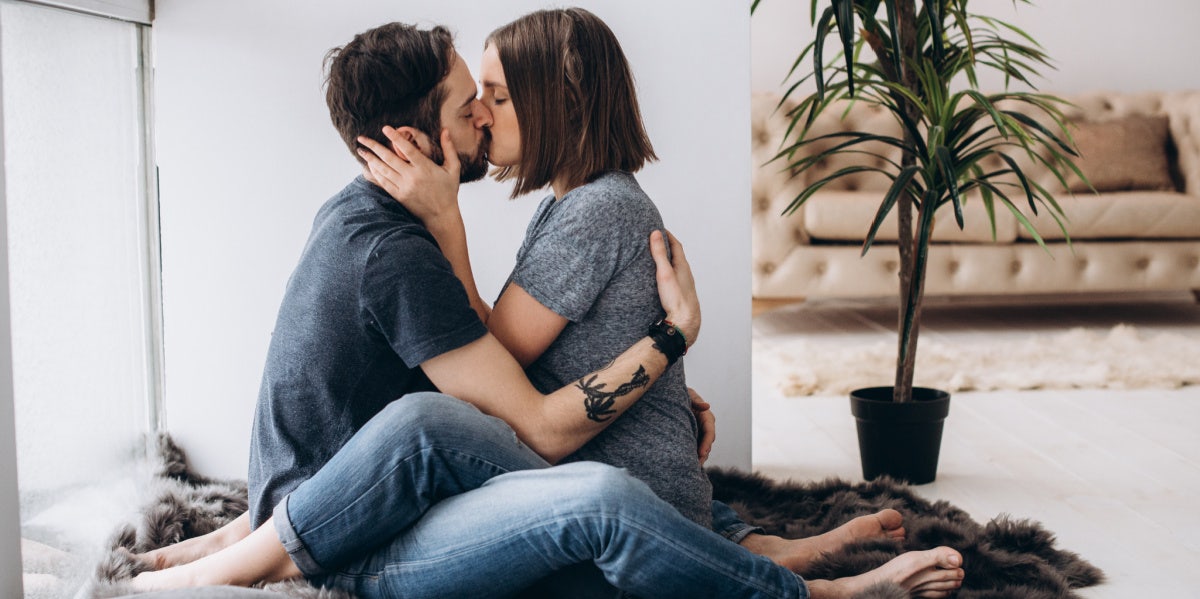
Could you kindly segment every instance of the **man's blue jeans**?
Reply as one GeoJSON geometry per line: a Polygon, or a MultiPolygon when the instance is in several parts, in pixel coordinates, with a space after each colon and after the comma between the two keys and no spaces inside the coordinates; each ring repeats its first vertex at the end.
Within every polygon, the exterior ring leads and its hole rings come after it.
{"type": "MultiPolygon", "coordinates": [[[[690,521],[623,470],[596,463],[578,463],[552,467],[519,441],[509,425],[457,399],[425,392],[398,399],[365,425],[320,472],[297,488],[275,508],[274,523],[281,540],[301,572],[318,583],[350,590],[364,599],[385,598],[512,596],[561,568],[592,561],[610,583],[623,591],[645,597],[807,597],[807,588],[796,574],[690,521]]],[[[719,527],[737,528],[726,515],[719,527]]]]}

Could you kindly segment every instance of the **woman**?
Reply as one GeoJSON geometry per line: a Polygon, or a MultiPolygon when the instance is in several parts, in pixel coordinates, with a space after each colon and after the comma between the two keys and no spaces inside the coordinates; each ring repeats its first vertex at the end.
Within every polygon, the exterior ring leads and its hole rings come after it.
{"type": "MultiPolygon", "coordinates": [[[[580,8],[532,13],[491,33],[481,61],[482,101],[492,114],[489,162],[500,168],[497,179],[514,181],[513,197],[551,186],[554,194],[544,199],[531,220],[514,268],[485,324],[516,358],[539,390],[560,388],[597,369],[646,332],[643,324],[663,317],[655,289],[654,264],[645,240],[664,225],[656,208],[631,174],[656,157],[641,121],[631,75],[618,42],[601,20],[580,8]],[[560,45],[569,49],[583,34],[593,46],[588,53],[546,51],[560,45]]],[[[626,468],[687,517],[706,527],[711,525],[711,487],[696,456],[698,430],[680,360],[632,408],[567,461],[592,460],[626,468]]],[[[430,227],[447,256],[465,261],[466,247],[461,220],[443,225],[435,219],[460,219],[454,195],[433,196],[426,190],[453,188],[433,177],[457,177],[442,170],[417,171],[371,139],[359,140],[401,171],[362,151],[376,180],[430,227]]],[[[387,129],[397,147],[414,154],[405,138],[387,129]]],[[[459,263],[454,271],[469,274],[469,264],[459,263]]],[[[474,281],[464,281],[466,289],[475,289],[474,281]]]]}
{"type": "MultiPolygon", "coordinates": [[[[489,162],[498,168],[497,179],[514,181],[512,198],[550,186],[553,193],[544,199],[531,219],[514,268],[492,310],[481,310],[489,329],[526,368],[532,382],[542,390],[557,389],[602,366],[608,358],[645,333],[637,324],[660,317],[652,262],[644,238],[664,225],[657,209],[632,174],[656,157],[642,122],[629,66],[613,33],[598,17],[581,8],[534,12],[494,31],[487,39],[481,63],[482,101],[491,114],[489,162]]],[[[697,427],[681,362],[676,364],[622,417],[564,462],[591,460],[625,468],[690,519],[796,570],[821,551],[863,536],[903,536],[900,515],[892,509],[857,520],[825,537],[790,541],[756,533],[723,504],[712,502],[712,488],[696,455],[697,427]]],[[[448,257],[457,257],[456,273],[471,273],[456,194],[430,194],[431,189],[451,190],[458,174],[405,159],[419,154],[410,141],[389,128],[384,131],[404,158],[366,137],[358,140],[372,152],[361,151],[376,182],[430,226],[448,257]]],[[[578,592],[583,579],[600,588],[604,582],[594,569],[558,579],[578,592]]],[[[476,290],[474,281],[464,280],[467,290],[476,290]]]]}
{"type": "MultiPolygon", "coordinates": [[[[662,221],[630,173],[655,157],[639,121],[628,67],[611,31],[586,10],[536,12],[498,30],[489,38],[483,69],[485,106],[493,113],[491,161],[516,180],[515,195],[550,185],[555,193],[543,203],[529,229],[514,273],[492,312],[480,307],[492,330],[543,385],[568,382],[616,353],[609,348],[647,335],[641,324],[657,318],[659,307],[652,284],[654,268],[643,241],[662,221]],[[572,337],[588,330],[589,345],[581,348],[572,337]]],[[[579,452],[576,459],[598,458],[629,468],[698,525],[685,522],[676,514],[660,511],[626,541],[667,537],[693,556],[701,546],[714,549],[712,562],[743,573],[762,572],[763,578],[781,575],[766,559],[754,559],[706,530],[711,517],[711,492],[695,453],[697,428],[678,363],[659,383],[659,395],[642,397],[647,411],[639,417],[632,409],[609,428],[614,433],[579,452]],[[664,529],[648,523],[670,522],[664,529]]],[[[432,174],[427,158],[391,130],[389,135],[408,163],[365,138],[360,141],[390,161],[392,173],[377,159],[369,157],[373,181],[404,199],[427,223],[449,256],[466,256],[460,225],[436,226],[448,212],[452,224],[457,213],[454,193],[424,207],[409,201],[405,188],[416,181],[414,168],[432,174]]],[[[945,596],[961,575],[958,555],[948,550],[911,554],[861,578],[808,584],[813,596],[833,596],[881,580],[894,580],[929,596],[945,596]]],[[[893,512],[860,518],[828,536],[794,544],[754,535],[776,562],[810,557],[810,553],[838,545],[855,537],[900,535],[899,516],[893,512]]],[[[335,582],[367,596],[448,592],[412,575],[408,564],[394,562],[335,582]]],[[[297,571],[284,552],[282,561],[223,560],[238,573],[184,571],[169,581],[159,576],[145,588],[172,586],[198,579],[242,582],[294,576],[297,571]]],[[[541,555],[511,555],[504,586],[478,572],[475,579],[436,581],[456,589],[497,592],[536,581],[546,569],[541,555]]],[[[662,594],[664,581],[621,576],[650,566],[607,564],[624,589],[648,595],[662,594]]],[[[671,581],[701,580],[681,562],[671,581]]],[[[404,532],[388,550],[403,554],[414,532],[404,532]]],[[[249,555],[279,557],[279,539],[265,538],[273,547],[249,555]]],[[[599,396],[590,414],[598,421],[610,418],[599,396]]],[[[650,504],[636,489],[615,495],[650,504]]],[[[461,258],[454,270],[469,278],[469,262],[461,258]]],[[[346,533],[340,544],[354,549],[354,533],[346,533]]],[[[601,561],[601,556],[582,554],[576,561],[601,561]]],[[[457,180],[457,164],[445,171],[457,180]]],[[[443,154],[456,155],[448,145],[443,154]]]]}

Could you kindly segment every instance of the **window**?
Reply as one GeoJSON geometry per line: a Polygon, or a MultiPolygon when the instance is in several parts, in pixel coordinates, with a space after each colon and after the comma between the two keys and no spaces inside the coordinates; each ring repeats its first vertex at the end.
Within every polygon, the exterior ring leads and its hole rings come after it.
{"type": "MultiPolygon", "coordinates": [[[[25,590],[29,595],[65,596],[84,575],[115,524],[136,508],[135,467],[146,434],[156,429],[159,361],[157,223],[149,168],[145,50],[148,29],[136,23],[11,0],[0,3],[0,58],[3,96],[4,196],[7,206],[7,237],[12,347],[13,401],[22,540],[26,548],[25,590]],[[47,554],[61,558],[48,564],[47,554]]],[[[109,3],[92,0],[82,7],[91,13],[109,3]]]]}

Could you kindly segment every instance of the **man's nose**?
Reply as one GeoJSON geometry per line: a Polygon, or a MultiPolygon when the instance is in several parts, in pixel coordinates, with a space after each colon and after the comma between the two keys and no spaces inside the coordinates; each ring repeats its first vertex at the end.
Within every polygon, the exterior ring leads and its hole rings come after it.
{"type": "Polygon", "coordinates": [[[472,109],[472,113],[474,116],[474,124],[476,128],[481,128],[490,127],[493,123],[492,113],[490,111],[483,102],[476,98],[475,103],[472,109]]]}

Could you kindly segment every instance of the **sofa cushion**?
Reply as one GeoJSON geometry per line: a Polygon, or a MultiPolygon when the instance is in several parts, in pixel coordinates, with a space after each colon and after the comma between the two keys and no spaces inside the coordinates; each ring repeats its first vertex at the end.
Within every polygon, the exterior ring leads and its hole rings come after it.
{"type": "MultiPolygon", "coordinates": [[[[815,139],[821,136],[852,131],[865,131],[899,138],[903,133],[900,125],[890,113],[881,107],[861,102],[855,103],[848,100],[839,100],[830,105],[817,119],[808,133],[808,139],[815,139]]],[[[878,141],[866,141],[846,149],[853,150],[827,157],[815,163],[804,174],[805,183],[812,184],[844,168],[858,166],[891,169],[887,161],[899,162],[901,158],[899,149],[878,141]]],[[[885,175],[875,172],[858,172],[840,177],[828,183],[822,190],[837,191],[885,191],[890,188],[891,180],[885,175]]],[[[816,140],[804,147],[804,154],[816,155],[848,140],[844,138],[816,140]]]]}
{"type": "MultiPolygon", "coordinates": [[[[865,237],[883,198],[884,192],[823,191],[810,197],[804,207],[804,223],[808,235],[818,240],[862,242],[865,237]]],[[[938,214],[934,225],[933,240],[937,242],[968,242],[989,243],[993,241],[991,227],[981,198],[977,195],[968,195],[964,204],[964,230],[959,229],[949,206],[945,206],[938,214]]],[[[996,241],[1006,243],[1016,240],[1017,221],[1008,210],[996,204],[996,241]]],[[[897,217],[894,209],[882,225],[876,237],[877,241],[897,241],[897,217]]]]}
{"type": "MultiPolygon", "coordinates": [[[[1174,192],[1152,191],[1093,193],[1088,192],[1072,195],[1062,193],[1055,198],[1062,208],[1067,219],[1066,224],[1072,240],[1093,239],[1195,239],[1200,231],[1200,197],[1174,192]]],[[[1041,209],[1038,216],[1030,219],[1044,239],[1063,239],[1063,234],[1051,216],[1041,209]]],[[[1019,237],[1031,240],[1031,235],[1021,227],[1019,237]]]]}
{"type": "MultiPolygon", "coordinates": [[[[1133,115],[1105,121],[1085,121],[1073,123],[1071,130],[1080,155],[1075,162],[1097,192],[1144,190],[1164,191],[1175,189],[1169,171],[1168,146],[1169,142],[1168,119],[1164,116],[1133,115]]],[[[1067,179],[1067,188],[1074,192],[1090,192],[1089,186],[1073,173],[1067,179]]]]}
{"type": "MultiPolygon", "coordinates": [[[[1055,293],[1175,291],[1200,288],[1200,240],[1177,240],[1169,241],[1092,241],[1079,243],[1070,248],[1064,243],[1048,243],[1048,252],[1032,242],[997,245],[971,244],[933,244],[930,250],[925,291],[928,296],[1030,295],[1055,293]]],[[[759,269],[752,274],[755,298],[783,298],[878,297],[895,299],[898,287],[896,245],[877,246],[860,258],[858,248],[849,246],[797,246],[769,272],[759,269]]]]}

